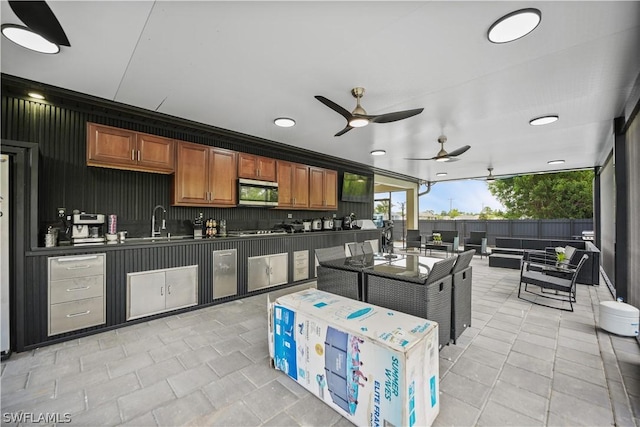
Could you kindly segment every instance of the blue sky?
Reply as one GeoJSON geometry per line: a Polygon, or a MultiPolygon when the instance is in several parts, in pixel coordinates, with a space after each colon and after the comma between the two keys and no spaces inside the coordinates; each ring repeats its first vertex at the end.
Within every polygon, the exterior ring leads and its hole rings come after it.
{"type": "MultiPolygon", "coordinates": [[[[483,207],[488,206],[495,210],[505,210],[504,206],[489,192],[486,182],[473,180],[460,180],[462,181],[441,182],[433,185],[430,192],[420,198],[420,212],[431,210],[438,214],[443,211],[449,211],[450,207],[463,212],[479,213],[483,207]]],[[[393,212],[399,211],[400,203],[405,201],[405,192],[392,193],[393,212]]],[[[376,194],[376,198],[387,197],[389,193],[376,194]]]]}

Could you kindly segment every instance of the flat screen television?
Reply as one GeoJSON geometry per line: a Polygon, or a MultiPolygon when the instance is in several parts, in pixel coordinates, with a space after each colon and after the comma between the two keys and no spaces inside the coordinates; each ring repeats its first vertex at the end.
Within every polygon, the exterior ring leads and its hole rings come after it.
{"type": "Polygon", "coordinates": [[[372,178],[365,176],[347,172],[344,172],[342,191],[341,201],[358,202],[362,203],[371,202],[373,198],[372,178]]]}

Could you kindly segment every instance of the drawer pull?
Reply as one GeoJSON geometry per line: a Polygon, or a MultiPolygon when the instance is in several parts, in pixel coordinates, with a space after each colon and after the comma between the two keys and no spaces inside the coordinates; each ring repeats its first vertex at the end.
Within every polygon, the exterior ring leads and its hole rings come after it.
{"type": "Polygon", "coordinates": [[[70,288],[66,289],[67,292],[78,291],[82,290],[86,290],[90,289],[90,286],[86,286],[82,287],[70,288]]]}
{"type": "Polygon", "coordinates": [[[91,267],[91,265],[81,265],[77,266],[69,267],[65,268],[68,270],[75,270],[86,269],[91,267]]]}
{"type": "Polygon", "coordinates": [[[57,259],[57,261],[61,263],[64,262],[71,262],[82,261],[86,260],[97,259],[98,258],[97,254],[92,256],[70,257],[65,257],[57,259]]]}
{"type": "Polygon", "coordinates": [[[91,312],[92,311],[88,310],[84,312],[75,313],[71,314],[67,314],[66,317],[69,318],[86,315],[90,314],[91,312]]]}

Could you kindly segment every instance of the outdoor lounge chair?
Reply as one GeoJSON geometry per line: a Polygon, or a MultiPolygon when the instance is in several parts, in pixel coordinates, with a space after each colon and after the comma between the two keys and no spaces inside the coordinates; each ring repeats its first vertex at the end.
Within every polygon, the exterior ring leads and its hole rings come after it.
{"type": "Polygon", "coordinates": [[[485,231],[470,231],[470,237],[465,239],[464,244],[464,252],[471,249],[475,250],[475,253],[481,256],[487,255],[487,239],[485,231]]]}
{"type": "Polygon", "coordinates": [[[414,248],[418,248],[418,251],[420,251],[422,247],[422,237],[419,230],[409,229],[408,228],[406,238],[406,249],[414,248]]]}
{"type": "Polygon", "coordinates": [[[547,265],[539,263],[534,263],[530,258],[529,253],[525,252],[524,258],[522,264],[520,282],[518,292],[518,298],[528,301],[535,304],[567,311],[573,311],[573,303],[576,302],[576,280],[580,270],[588,258],[588,255],[584,254],[580,259],[577,265],[566,264],[564,265],[547,265]],[[564,304],[559,305],[551,305],[545,304],[539,301],[540,298],[547,298],[569,303],[569,309],[563,308],[564,304]],[[521,293],[523,283],[524,285],[524,291],[535,296],[531,299],[525,298],[521,293]],[[529,284],[538,287],[540,291],[529,291],[529,284]]]}

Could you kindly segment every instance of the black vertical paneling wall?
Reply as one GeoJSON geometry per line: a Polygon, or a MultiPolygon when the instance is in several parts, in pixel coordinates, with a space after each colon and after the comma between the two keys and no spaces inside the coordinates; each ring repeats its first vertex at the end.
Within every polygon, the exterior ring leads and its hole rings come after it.
{"type": "MultiPolygon", "coordinates": [[[[359,218],[371,218],[374,199],[367,203],[340,202],[336,211],[299,211],[237,207],[219,208],[170,207],[170,196],[172,176],[86,166],[86,136],[87,121],[160,136],[321,167],[338,171],[339,198],[344,171],[370,176],[374,173],[368,166],[229,131],[152,112],[2,74],[0,137],[4,140],[24,141],[37,144],[39,153],[37,226],[41,233],[57,219],[57,208],[65,207],[68,213],[75,209],[91,213],[118,214],[118,229],[128,229],[134,235],[148,235],[153,207],[159,204],[167,208],[166,218],[173,235],[191,231],[186,224],[201,212],[207,218],[227,219],[227,229],[269,228],[291,216],[294,220],[336,215],[340,217],[353,213],[359,218]],[[25,95],[34,84],[46,95],[47,101],[35,101],[25,95]]],[[[279,253],[289,253],[289,280],[292,280],[294,250],[309,250],[309,278],[314,276],[314,248],[379,238],[379,231],[373,230],[311,233],[254,239],[219,239],[155,245],[121,245],[90,248],[67,247],[47,248],[32,248],[25,253],[16,255],[25,258],[25,282],[14,285],[23,289],[24,298],[16,303],[24,323],[24,329],[14,333],[19,335],[17,352],[120,326],[126,323],[126,278],[128,273],[198,264],[198,307],[244,297],[247,293],[247,257],[279,253]],[[71,255],[105,252],[107,257],[106,302],[106,324],[48,338],[47,259],[51,256],[71,255]],[[235,248],[238,252],[238,295],[213,301],[212,282],[212,250],[235,248]]],[[[38,245],[44,246],[41,238],[38,245]]]]}
{"type": "MultiPolygon", "coordinates": [[[[340,217],[354,212],[358,218],[372,218],[373,198],[370,203],[339,202],[337,211],[302,211],[249,208],[245,207],[221,208],[170,207],[170,187],[173,176],[86,166],[86,123],[93,122],[206,145],[214,146],[321,167],[338,170],[340,191],[343,173],[347,171],[372,176],[372,172],[366,166],[298,149],[275,142],[253,140],[247,136],[195,123],[185,122],[173,117],[142,110],[87,96],[79,98],[58,88],[50,101],[36,101],[25,97],[26,92],[17,87],[15,81],[3,75],[2,88],[2,139],[33,142],[38,144],[40,157],[38,226],[40,231],[56,219],[57,207],[65,207],[69,213],[74,209],[92,213],[117,214],[119,223],[130,226],[138,234],[147,230],[153,207],[160,204],[168,208],[166,219],[179,227],[186,220],[192,220],[201,212],[207,217],[227,219],[228,229],[255,228],[268,228],[292,215],[293,219],[302,219],[336,215],[340,217]]],[[[174,234],[187,230],[174,230],[174,234]]]]}

